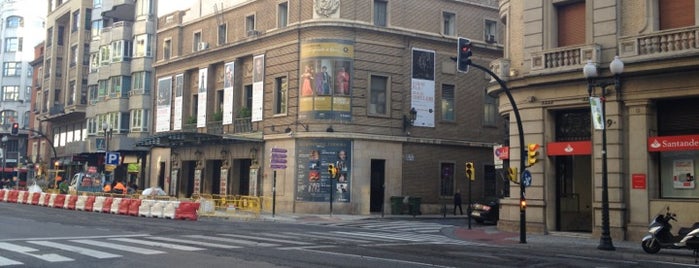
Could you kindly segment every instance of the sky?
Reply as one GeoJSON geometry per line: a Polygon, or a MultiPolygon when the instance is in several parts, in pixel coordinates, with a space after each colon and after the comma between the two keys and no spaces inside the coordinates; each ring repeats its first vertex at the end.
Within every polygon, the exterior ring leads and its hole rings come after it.
{"type": "Polygon", "coordinates": [[[180,10],[188,8],[193,4],[194,0],[158,0],[158,12],[157,16],[159,17],[165,14],[178,10],[180,10]]]}

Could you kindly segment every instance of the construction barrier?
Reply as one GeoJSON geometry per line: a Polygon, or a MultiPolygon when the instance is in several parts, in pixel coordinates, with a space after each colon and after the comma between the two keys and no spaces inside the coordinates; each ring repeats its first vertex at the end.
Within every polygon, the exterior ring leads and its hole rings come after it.
{"type": "Polygon", "coordinates": [[[77,196],[77,200],[75,204],[75,210],[84,211],[85,209],[85,203],[87,199],[87,196],[85,195],[80,195],[82,196],[77,196]]]}
{"type": "Polygon", "coordinates": [[[84,210],[87,211],[93,211],[95,200],[96,202],[96,196],[92,195],[88,196],[87,197],[85,203],[84,210]]]}
{"type": "Polygon", "coordinates": [[[42,193],[38,192],[35,192],[31,193],[31,204],[34,205],[38,205],[40,201],[40,199],[42,195],[42,193]]]}
{"type": "Polygon", "coordinates": [[[103,203],[102,210],[103,213],[110,213],[113,202],[114,197],[106,197],[103,203]]]}
{"type": "Polygon", "coordinates": [[[46,206],[46,204],[48,201],[48,197],[50,197],[51,196],[46,193],[42,193],[44,192],[40,193],[40,196],[38,205],[42,206],[46,206]]]}
{"type": "Polygon", "coordinates": [[[54,206],[54,202],[57,195],[58,194],[53,193],[52,192],[47,200],[47,203],[44,205],[48,207],[52,207],[54,206]]]}
{"type": "Polygon", "coordinates": [[[26,197],[27,192],[25,191],[18,191],[17,199],[17,203],[25,203],[26,197]]]}
{"type": "Polygon", "coordinates": [[[66,201],[65,208],[71,210],[76,210],[76,205],[78,198],[78,196],[74,195],[68,195],[66,199],[66,201]]]}
{"type": "Polygon", "coordinates": [[[163,210],[163,218],[170,219],[174,219],[176,210],[180,203],[180,201],[167,201],[163,210]]]}
{"type": "Polygon", "coordinates": [[[54,200],[53,207],[56,208],[62,208],[65,206],[66,196],[65,194],[57,194],[54,200]]]}
{"type": "Polygon", "coordinates": [[[4,200],[2,201],[7,202],[7,193],[6,195],[7,190],[3,189],[0,189],[0,200],[4,200]]]}
{"type": "Polygon", "coordinates": [[[106,197],[104,196],[96,196],[93,204],[93,208],[92,211],[97,212],[102,212],[104,203],[106,199],[106,197]]]}
{"type": "Polygon", "coordinates": [[[169,201],[160,201],[158,200],[153,203],[150,210],[150,216],[156,218],[164,218],[163,213],[165,206],[169,201]]]}
{"type": "Polygon", "coordinates": [[[180,203],[175,210],[174,220],[175,219],[182,219],[197,220],[198,218],[197,211],[200,207],[200,203],[188,201],[180,202],[180,203]]]}
{"type": "Polygon", "coordinates": [[[7,200],[7,202],[14,203],[16,203],[18,198],[18,193],[20,193],[16,190],[10,190],[8,194],[9,196],[7,200]]]}
{"type": "Polygon", "coordinates": [[[120,202],[118,206],[117,214],[123,215],[127,215],[128,213],[130,204],[132,199],[127,198],[123,198],[120,202]]]}
{"type": "Polygon", "coordinates": [[[121,204],[123,198],[119,197],[113,197],[111,207],[109,212],[113,214],[117,214],[119,209],[119,205],[121,204]]]}
{"type": "Polygon", "coordinates": [[[138,216],[139,214],[139,212],[142,201],[141,199],[131,199],[131,201],[129,203],[128,210],[127,214],[133,216],[138,216]]]}
{"type": "Polygon", "coordinates": [[[153,205],[156,201],[155,200],[143,199],[140,204],[139,208],[138,209],[138,216],[149,217],[151,217],[151,209],[153,205]]]}

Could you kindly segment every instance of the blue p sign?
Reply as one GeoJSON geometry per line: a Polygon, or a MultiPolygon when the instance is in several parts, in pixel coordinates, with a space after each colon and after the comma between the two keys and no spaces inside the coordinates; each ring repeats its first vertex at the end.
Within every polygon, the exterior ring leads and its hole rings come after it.
{"type": "Polygon", "coordinates": [[[106,155],[106,164],[111,165],[118,165],[119,163],[119,153],[117,152],[108,152],[106,155]]]}

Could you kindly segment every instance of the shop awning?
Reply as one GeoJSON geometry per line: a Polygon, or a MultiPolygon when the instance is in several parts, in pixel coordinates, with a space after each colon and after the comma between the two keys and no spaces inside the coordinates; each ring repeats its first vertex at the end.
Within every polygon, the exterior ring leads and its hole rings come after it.
{"type": "Polygon", "coordinates": [[[161,147],[165,148],[178,147],[196,146],[216,144],[231,144],[253,142],[264,142],[260,139],[243,137],[225,136],[205,133],[191,132],[165,132],[163,133],[158,133],[143,139],[137,142],[135,146],[144,147],[161,147]]]}

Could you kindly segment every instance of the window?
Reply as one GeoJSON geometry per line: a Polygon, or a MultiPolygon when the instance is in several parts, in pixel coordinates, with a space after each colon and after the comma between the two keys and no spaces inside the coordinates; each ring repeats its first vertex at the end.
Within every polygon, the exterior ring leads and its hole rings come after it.
{"type": "Polygon", "coordinates": [[[120,62],[123,60],[127,60],[130,58],[131,52],[131,42],[129,41],[121,40],[117,40],[119,41],[114,41],[111,43],[112,61],[113,62],[120,62]]]}
{"type": "Polygon", "coordinates": [[[246,23],[245,25],[247,33],[248,36],[253,35],[256,28],[255,25],[255,16],[253,15],[251,15],[246,17],[246,23]]]}
{"type": "Polygon", "coordinates": [[[58,26],[57,39],[57,44],[61,46],[64,44],[64,26],[58,26]]]}
{"type": "Polygon", "coordinates": [[[102,4],[103,0],[93,0],[93,8],[100,8],[102,4]]]}
{"type": "Polygon", "coordinates": [[[142,92],[150,92],[151,74],[150,72],[136,72],[132,74],[133,83],[132,87],[134,91],[135,90],[142,92]]]}
{"type": "Polygon", "coordinates": [[[21,74],[21,62],[5,62],[3,65],[3,76],[20,76],[21,74]]]}
{"type": "Polygon", "coordinates": [[[62,75],[62,66],[63,68],[62,58],[57,58],[56,61],[55,71],[55,75],[58,77],[61,77],[62,75]]]}
{"type": "Polygon", "coordinates": [[[90,64],[90,51],[89,53],[90,48],[89,44],[84,44],[83,51],[83,60],[82,65],[85,66],[89,66],[90,64]]]}
{"type": "Polygon", "coordinates": [[[148,16],[152,14],[153,13],[152,8],[152,0],[137,0],[136,7],[136,16],[148,16]]]}
{"type": "Polygon", "coordinates": [[[99,80],[98,83],[98,95],[99,97],[103,97],[107,95],[106,94],[108,86],[108,80],[99,80]]]}
{"type": "Polygon", "coordinates": [[[134,51],[133,56],[136,57],[150,57],[152,56],[151,51],[151,42],[152,36],[148,34],[142,34],[135,37],[134,51]]]}
{"type": "Polygon", "coordinates": [[[23,18],[18,16],[11,16],[7,18],[7,28],[14,28],[23,27],[23,18]]]}
{"type": "Polygon", "coordinates": [[[76,102],[76,82],[74,81],[70,81],[69,86],[68,92],[68,96],[67,105],[74,105],[76,102]]]}
{"type": "Polygon", "coordinates": [[[61,97],[61,89],[54,89],[54,103],[60,103],[61,97]]]}
{"type": "Polygon", "coordinates": [[[387,1],[381,0],[374,0],[373,9],[374,7],[373,14],[373,18],[375,27],[376,26],[383,26],[383,27],[387,26],[387,1]]]}
{"type": "Polygon", "coordinates": [[[491,97],[490,95],[486,94],[484,96],[484,125],[492,126],[496,126],[496,121],[498,117],[497,104],[497,98],[491,97]]]}
{"type": "Polygon", "coordinates": [[[658,0],[659,26],[661,30],[673,29],[677,28],[693,26],[695,25],[695,0],[658,0]]]}
{"type": "Polygon", "coordinates": [[[220,24],[218,27],[218,45],[222,45],[226,43],[227,37],[227,24],[223,23],[225,24],[220,24]]]}
{"type": "Polygon", "coordinates": [[[288,23],[288,2],[283,2],[278,5],[277,23],[277,27],[279,28],[283,28],[287,27],[288,23]]]}
{"type": "Polygon", "coordinates": [[[100,62],[99,53],[93,53],[91,54],[90,55],[90,67],[89,72],[92,73],[98,72],[97,71],[100,65],[100,62]]]}
{"type": "Polygon", "coordinates": [[[166,60],[170,59],[171,55],[171,41],[170,39],[166,39],[163,44],[163,59],[166,60]]]}
{"type": "Polygon", "coordinates": [[[80,92],[79,91],[80,97],[80,104],[85,105],[88,103],[87,98],[88,90],[87,79],[83,79],[81,83],[80,92]]]}
{"type": "Polygon", "coordinates": [[[455,85],[442,84],[442,88],[441,97],[442,95],[441,106],[442,120],[447,121],[455,121],[455,85]]]}
{"type": "Polygon", "coordinates": [[[193,45],[193,51],[199,51],[200,47],[200,43],[202,42],[202,33],[200,32],[195,32],[193,35],[193,42],[192,47],[193,45]]]}
{"type": "Polygon", "coordinates": [[[48,29],[47,29],[46,46],[49,47],[52,45],[53,39],[53,27],[52,27],[48,29]]]}
{"type": "Polygon", "coordinates": [[[77,10],[72,13],[72,23],[71,32],[75,32],[79,29],[80,23],[80,10],[77,10]]]}
{"type": "Polygon", "coordinates": [[[94,103],[98,98],[98,89],[97,85],[89,85],[88,88],[88,98],[91,103],[94,103]]]}
{"type": "Polygon", "coordinates": [[[484,38],[486,42],[491,43],[495,43],[496,41],[495,36],[496,38],[497,26],[497,22],[492,20],[485,20],[484,31],[484,38]]]}
{"type": "Polygon", "coordinates": [[[92,21],[91,32],[92,39],[97,39],[99,38],[103,28],[103,20],[94,20],[96,21],[92,21]]]}
{"type": "Polygon", "coordinates": [[[448,12],[443,12],[443,34],[449,36],[454,36],[455,34],[455,19],[456,15],[454,13],[448,12]]]}
{"type": "Polygon", "coordinates": [[[388,103],[387,105],[388,82],[389,81],[388,77],[382,76],[372,75],[370,79],[370,86],[371,84],[370,93],[369,110],[369,114],[374,115],[387,115],[387,111],[388,103]]]}
{"type": "Polygon", "coordinates": [[[558,46],[560,47],[584,44],[585,42],[586,23],[585,12],[585,1],[556,6],[558,23],[558,46]]]}
{"type": "Polygon", "coordinates": [[[12,110],[5,110],[1,112],[0,113],[0,121],[1,121],[3,125],[8,125],[12,123],[14,122],[12,121],[17,119],[17,112],[12,110]]]}
{"type": "Polygon", "coordinates": [[[44,66],[46,66],[44,76],[44,78],[47,78],[51,76],[51,59],[46,59],[45,62],[44,66]]]}
{"type": "Polygon", "coordinates": [[[10,38],[5,38],[5,52],[14,52],[21,51],[21,42],[22,38],[19,38],[14,37],[10,38]]]}
{"type": "Polygon", "coordinates": [[[109,93],[110,98],[111,97],[117,97],[121,95],[122,85],[122,80],[120,76],[114,76],[116,77],[111,77],[111,85],[109,93]]]}
{"type": "Polygon", "coordinates": [[[287,77],[277,77],[275,80],[274,106],[274,114],[287,114],[287,92],[288,88],[287,77]]]}
{"type": "Polygon", "coordinates": [[[2,89],[2,101],[19,101],[19,94],[20,96],[19,86],[3,86],[2,89]]]}
{"type": "Polygon", "coordinates": [[[71,47],[70,54],[70,67],[74,67],[77,64],[78,60],[78,49],[77,45],[75,45],[71,47]]]}
{"type": "Polygon", "coordinates": [[[454,195],[454,185],[455,167],[454,163],[440,163],[440,196],[444,196],[449,197],[454,195]]]}
{"type": "Polygon", "coordinates": [[[86,8],[85,13],[85,30],[91,30],[92,16],[92,9],[88,8],[86,8]]]}
{"type": "Polygon", "coordinates": [[[131,116],[130,114],[131,121],[130,123],[131,127],[131,131],[145,132],[148,131],[148,117],[149,113],[148,110],[142,109],[136,109],[131,111],[131,116]]]}

